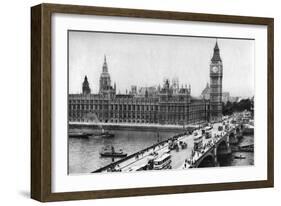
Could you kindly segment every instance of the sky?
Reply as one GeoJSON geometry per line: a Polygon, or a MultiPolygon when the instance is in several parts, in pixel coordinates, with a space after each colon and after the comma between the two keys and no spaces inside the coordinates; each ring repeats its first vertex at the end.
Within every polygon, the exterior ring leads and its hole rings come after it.
{"type": "MultiPolygon", "coordinates": [[[[84,77],[86,74],[93,94],[99,91],[99,80],[105,55],[106,55],[108,68],[111,78],[112,85],[116,82],[117,92],[125,93],[127,88],[128,92],[133,84],[139,87],[146,86],[152,86],[163,85],[164,78],[178,78],[180,85],[191,85],[191,92],[192,96],[199,96],[210,80],[209,75],[210,62],[213,54],[216,38],[180,36],[169,36],[113,33],[69,31],[69,93],[81,93],[84,77]]],[[[223,92],[230,92],[230,96],[250,97],[254,95],[254,40],[217,38],[223,65],[223,92]]]]}

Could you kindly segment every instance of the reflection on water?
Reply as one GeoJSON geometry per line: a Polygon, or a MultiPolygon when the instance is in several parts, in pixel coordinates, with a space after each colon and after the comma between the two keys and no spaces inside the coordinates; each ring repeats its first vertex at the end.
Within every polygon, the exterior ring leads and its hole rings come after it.
{"type": "MultiPolygon", "coordinates": [[[[121,149],[129,155],[154,144],[159,140],[160,141],[165,140],[177,133],[175,132],[159,132],[159,139],[157,136],[156,132],[146,131],[131,131],[111,130],[110,132],[114,133],[116,137],[112,138],[90,137],[85,139],[81,138],[69,138],[69,173],[87,173],[91,172],[112,162],[113,161],[111,158],[100,158],[99,153],[103,147],[112,145],[116,150],[121,149]]],[[[119,160],[116,157],[114,160],[119,160]]]]}

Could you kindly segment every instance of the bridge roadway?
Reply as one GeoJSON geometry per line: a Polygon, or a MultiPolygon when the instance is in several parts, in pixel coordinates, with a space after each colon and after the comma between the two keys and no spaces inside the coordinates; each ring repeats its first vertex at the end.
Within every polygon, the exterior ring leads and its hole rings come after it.
{"type": "MultiPolygon", "coordinates": [[[[187,148],[183,149],[180,147],[178,151],[174,150],[170,150],[171,158],[172,162],[171,163],[172,169],[187,169],[193,166],[186,162],[186,160],[190,160],[193,162],[195,162],[203,156],[205,152],[206,152],[212,148],[216,142],[217,142],[228,133],[225,131],[219,131],[217,127],[222,126],[222,122],[218,123],[214,123],[212,131],[212,137],[207,139],[203,135],[203,145],[206,145],[203,152],[195,152],[192,157],[192,151],[194,147],[194,140],[195,136],[193,134],[185,135],[178,137],[178,141],[181,141],[187,143],[187,148]],[[212,143],[208,145],[211,141],[212,143]],[[218,137],[215,136],[220,136],[218,137]]],[[[127,172],[134,171],[134,169],[147,164],[149,159],[153,152],[157,152],[159,157],[168,151],[168,142],[165,142],[156,146],[152,148],[147,149],[143,152],[137,158],[135,154],[130,158],[118,161],[118,164],[114,165],[115,169],[123,172],[127,172]]],[[[107,172],[108,166],[98,170],[93,172],[107,172]]],[[[232,129],[236,126],[230,123],[229,125],[232,129]]],[[[196,130],[198,131],[198,135],[201,135],[201,130],[196,130]]],[[[231,122],[232,118],[227,120],[227,121],[231,122]]]]}

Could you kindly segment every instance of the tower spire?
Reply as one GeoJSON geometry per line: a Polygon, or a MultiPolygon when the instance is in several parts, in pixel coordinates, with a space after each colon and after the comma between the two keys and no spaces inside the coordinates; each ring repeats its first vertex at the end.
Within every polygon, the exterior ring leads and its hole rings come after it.
{"type": "Polygon", "coordinates": [[[219,49],[218,46],[218,42],[216,37],[216,41],[215,48],[218,49],[219,49]]]}
{"type": "Polygon", "coordinates": [[[221,62],[222,61],[220,55],[220,50],[218,44],[217,38],[216,37],[216,41],[215,45],[212,60],[211,58],[212,63],[216,63],[220,61],[221,62]]]}
{"type": "Polygon", "coordinates": [[[106,55],[104,55],[104,59],[103,68],[103,73],[107,73],[108,71],[107,63],[106,59],[106,55]]]}
{"type": "Polygon", "coordinates": [[[85,75],[83,84],[82,85],[82,90],[83,94],[90,94],[91,91],[88,80],[87,75],[85,75]]]}

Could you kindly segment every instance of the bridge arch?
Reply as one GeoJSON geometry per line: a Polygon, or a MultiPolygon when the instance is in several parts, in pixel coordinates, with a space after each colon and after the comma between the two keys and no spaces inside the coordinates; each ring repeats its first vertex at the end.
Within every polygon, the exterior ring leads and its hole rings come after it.
{"type": "Polygon", "coordinates": [[[200,162],[197,167],[198,168],[211,167],[215,167],[216,165],[215,159],[214,155],[210,154],[206,156],[200,161],[200,162]]]}
{"type": "Polygon", "coordinates": [[[229,147],[229,146],[225,140],[223,141],[221,141],[218,145],[216,149],[217,149],[217,161],[218,165],[223,166],[224,166],[228,165],[229,157],[230,153],[231,155],[231,151],[229,147]]]}
{"type": "Polygon", "coordinates": [[[236,129],[236,133],[239,133],[240,132],[240,128],[239,125],[236,129]]]}
{"type": "Polygon", "coordinates": [[[219,155],[223,153],[228,150],[228,146],[226,141],[224,140],[220,142],[217,147],[217,154],[219,154],[219,155]]]}
{"type": "Polygon", "coordinates": [[[229,135],[229,142],[232,144],[236,144],[237,143],[237,139],[235,133],[233,132],[232,131],[229,135]]]}

